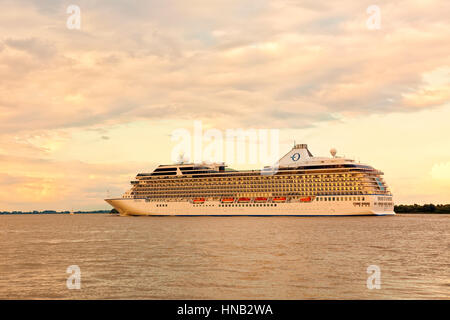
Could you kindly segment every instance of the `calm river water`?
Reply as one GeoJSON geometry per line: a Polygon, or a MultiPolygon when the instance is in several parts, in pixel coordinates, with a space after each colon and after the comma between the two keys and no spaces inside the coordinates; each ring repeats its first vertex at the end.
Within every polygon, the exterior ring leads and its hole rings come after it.
{"type": "Polygon", "coordinates": [[[0,299],[258,299],[421,299],[450,298],[450,215],[400,215],[389,217],[125,217],[97,214],[80,214],[76,215],[0,215],[0,299]],[[69,275],[66,271],[69,265],[78,265],[81,271],[81,290],[69,290],[65,284],[69,275]],[[380,268],[381,289],[367,289],[367,267],[374,264],[380,268]]]}

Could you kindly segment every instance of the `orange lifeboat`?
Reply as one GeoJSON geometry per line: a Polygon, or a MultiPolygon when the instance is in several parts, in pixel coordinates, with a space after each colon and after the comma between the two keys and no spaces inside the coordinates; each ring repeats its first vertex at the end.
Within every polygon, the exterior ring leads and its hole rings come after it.
{"type": "Polygon", "coordinates": [[[273,200],[275,202],[282,202],[286,201],[286,197],[274,197],[273,200]]]}
{"type": "Polygon", "coordinates": [[[253,200],[256,202],[266,202],[267,200],[267,198],[265,197],[257,197],[253,200]]]}
{"type": "Polygon", "coordinates": [[[242,203],[243,202],[250,202],[251,199],[246,197],[242,197],[238,199],[238,202],[242,203]]]}
{"type": "Polygon", "coordinates": [[[234,198],[232,197],[228,197],[230,198],[223,198],[221,199],[222,203],[229,203],[234,202],[234,198]]]}
{"type": "Polygon", "coordinates": [[[193,201],[193,203],[204,203],[205,202],[205,198],[194,198],[193,201]]]}
{"type": "Polygon", "coordinates": [[[308,196],[308,197],[301,198],[300,201],[303,202],[311,202],[312,198],[311,200],[311,197],[308,196]]]}

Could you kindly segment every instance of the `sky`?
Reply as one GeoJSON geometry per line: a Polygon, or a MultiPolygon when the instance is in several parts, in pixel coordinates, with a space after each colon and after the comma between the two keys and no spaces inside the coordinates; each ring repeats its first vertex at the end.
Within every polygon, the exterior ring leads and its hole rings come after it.
{"type": "MultiPolygon", "coordinates": [[[[203,127],[224,132],[228,129],[278,129],[281,155],[289,151],[294,141],[307,144],[315,156],[329,156],[329,148],[336,148],[339,155],[353,158],[383,171],[396,203],[450,203],[450,2],[446,0],[349,1],[273,0],[105,1],[1,0],[0,21],[0,211],[27,210],[86,210],[109,209],[103,198],[121,195],[137,173],[150,171],[159,164],[172,163],[171,153],[174,147],[173,131],[181,128],[193,132],[194,121],[200,121],[203,127]],[[80,9],[80,28],[73,24],[74,11],[66,11],[73,4],[80,9]],[[379,9],[379,28],[373,27],[373,14],[368,8],[374,5],[379,9]]],[[[247,164],[232,166],[245,169],[247,164]]]]}

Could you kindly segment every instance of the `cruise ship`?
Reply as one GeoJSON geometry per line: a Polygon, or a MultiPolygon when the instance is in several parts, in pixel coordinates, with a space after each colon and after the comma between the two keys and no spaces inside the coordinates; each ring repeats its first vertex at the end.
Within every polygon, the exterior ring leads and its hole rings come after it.
{"type": "Polygon", "coordinates": [[[274,167],[260,170],[232,170],[223,163],[196,164],[183,162],[171,165],[159,165],[152,173],[139,173],[131,183],[131,188],[120,198],[104,199],[122,215],[179,216],[235,216],[343,216],[366,215],[395,215],[393,197],[383,178],[383,172],[372,167],[344,157],[337,157],[335,149],[331,149],[331,157],[313,157],[306,144],[295,144],[292,149],[277,162],[274,167]]]}

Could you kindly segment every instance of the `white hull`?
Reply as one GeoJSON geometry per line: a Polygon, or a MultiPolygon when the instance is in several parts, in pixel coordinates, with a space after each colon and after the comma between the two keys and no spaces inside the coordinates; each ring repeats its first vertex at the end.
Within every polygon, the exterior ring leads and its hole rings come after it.
{"type": "Polygon", "coordinates": [[[125,198],[113,199],[106,199],[106,201],[116,209],[121,215],[152,216],[216,216],[230,215],[245,216],[336,216],[361,215],[394,215],[392,202],[377,202],[377,195],[365,196],[365,201],[327,201],[297,202],[275,203],[268,203],[262,204],[248,203],[233,203],[234,206],[225,206],[219,201],[207,201],[203,204],[194,204],[188,201],[180,202],[171,201],[165,202],[146,201],[145,199],[129,199],[125,198]]]}

